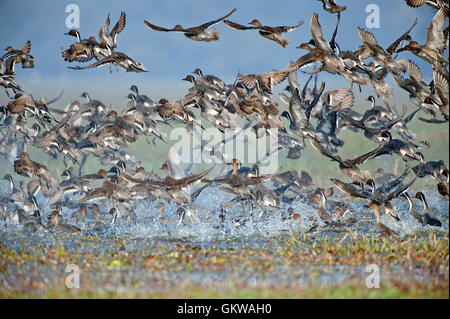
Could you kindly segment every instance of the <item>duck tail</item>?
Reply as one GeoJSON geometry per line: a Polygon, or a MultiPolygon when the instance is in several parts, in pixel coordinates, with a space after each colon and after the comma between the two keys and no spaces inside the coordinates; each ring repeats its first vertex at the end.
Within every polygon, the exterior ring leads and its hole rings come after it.
{"type": "Polygon", "coordinates": [[[429,142],[425,141],[419,141],[419,142],[422,148],[423,147],[427,149],[431,147],[430,146],[429,142]]]}
{"type": "Polygon", "coordinates": [[[220,35],[219,31],[217,29],[213,29],[211,32],[212,37],[212,41],[217,41],[219,39],[220,35]]]}

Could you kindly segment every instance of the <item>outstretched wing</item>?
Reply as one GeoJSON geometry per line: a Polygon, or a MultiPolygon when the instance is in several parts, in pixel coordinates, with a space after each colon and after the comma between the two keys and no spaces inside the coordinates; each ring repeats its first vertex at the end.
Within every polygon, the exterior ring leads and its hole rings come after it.
{"type": "Polygon", "coordinates": [[[214,20],[211,21],[203,24],[197,27],[190,28],[190,29],[194,29],[199,28],[205,29],[225,19],[234,13],[237,9],[238,8],[235,8],[226,15],[218,19],[214,20]]]}
{"type": "Polygon", "coordinates": [[[112,58],[108,57],[107,57],[92,64],[88,66],[83,67],[77,66],[70,66],[67,68],[78,70],[88,69],[92,68],[96,68],[105,64],[110,63],[114,63],[117,61],[112,58]]]}
{"type": "Polygon", "coordinates": [[[396,50],[401,41],[405,40],[408,36],[411,31],[417,23],[418,22],[418,18],[416,18],[414,22],[410,28],[401,36],[390,45],[386,50],[388,53],[392,55],[396,50]]]}
{"type": "Polygon", "coordinates": [[[21,51],[27,54],[29,54],[31,49],[31,43],[29,39],[26,43],[20,50],[21,51]]]}
{"type": "Polygon", "coordinates": [[[311,18],[310,23],[311,34],[315,44],[319,48],[328,52],[333,52],[332,48],[331,48],[329,43],[323,38],[323,34],[321,26],[318,19],[318,14],[316,13],[315,12],[311,18]]]}
{"type": "Polygon", "coordinates": [[[112,37],[114,42],[115,42],[115,36],[120,33],[122,32],[125,27],[126,23],[126,16],[125,12],[121,12],[121,15],[118,20],[116,24],[110,33],[111,37],[112,37]]]}
{"type": "Polygon", "coordinates": [[[281,26],[274,28],[277,29],[282,32],[290,32],[294,30],[304,24],[303,20],[302,22],[301,20],[298,24],[291,26],[281,26]]]}
{"type": "Polygon", "coordinates": [[[389,194],[387,197],[387,201],[389,201],[397,197],[403,192],[409,188],[415,182],[417,178],[417,175],[414,179],[405,185],[390,193],[389,194]]]}
{"type": "Polygon", "coordinates": [[[175,28],[171,29],[168,29],[163,27],[157,26],[145,20],[144,19],[144,24],[149,28],[156,31],[170,32],[172,31],[185,32],[187,29],[180,28],[176,29],[175,28]]]}
{"type": "Polygon", "coordinates": [[[323,155],[329,158],[333,161],[336,161],[340,163],[343,163],[341,159],[330,154],[320,143],[316,138],[310,135],[308,135],[308,138],[310,142],[312,147],[318,151],[323,155]]]}
{"type": "Polygon", "coordinates": [[[241,30],[258,29],[259,29],[259,27],[253,26],[247,26],[236,23],[229,20],[224,20],[225,25],[233,29],[241,30]]]}
{"type": "Polygon", "coordinates": [[[179,180],[179,183],[183,185],[190,185],[197,182],[198,181],[209,173],[215,166],[214,164],[212,167],[200,173],[192,175],[187,176],[179,180]]]}

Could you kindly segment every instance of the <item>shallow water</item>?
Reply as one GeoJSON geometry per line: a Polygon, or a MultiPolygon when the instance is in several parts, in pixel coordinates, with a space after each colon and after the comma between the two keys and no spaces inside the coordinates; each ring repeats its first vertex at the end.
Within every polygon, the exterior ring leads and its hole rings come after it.
{"type": "MultiPolygon", "coordinates": [[[[175,241],[179,240],[202,244],[227,242],[227,245],[239,245],[240,241],[256,242],[281,235],[294,234],[308,232],[314,225],[323,226],[323,222],[319,219],[315,208],[302,199],[297,197],[294,201],[288,204],[280,200],[279,209],[262,209],[263,207],[255,207],[250,214],[249,205],[238,203],[226,209],[224,216],[220,216],[220,205],[234,198],[214,187],[210,187],[203,191],[189,210],[192,214],[185,217],[181,223],[175,204],[162,201],[165,206],[164,217],[159,217],[159,211],[155,202],[138,200],[134,208],[126,215],[117,219],[116,224],[111,224],[112,218],[103,205],[99,203],[101,219],[104,224],[101,231],[94,231],[92,226],[95,220],[89,218],[77,224],[75,219],[71,218],[72,212],[79,209],[63,206],[62,215],[65,223],[76,225],[85,233],[100,236],[114,236],[126,239],[156,239],[166,241],[175,241]],[[295,213],[301,216],[301,222],[286,218],[288,208],[293,208],[295,213]]],[[[449,211],[448,202],[433,189],[423,190],[430,207],[443,224],[440,228],[420,225],[412,216],[407,213],[409,203],[403,198],[398,198],[392,201],[401,218],[400,222],[396,222],[389,217],[382,215],[382,221],[401,235],[411,235],[430,232],[443,233],[448,229],[449,211]]],[[[355,224],[337,228],[325,228],[315,235],[320,236],[326,235],[335,236],[348,230],[355,230],[366,233],[375,233],[375,219],[373,213],[364,207],[367,201],[350,201],[342,195],[334,195],[330,200],[342,200],[349,204],[358,215],[358,220],[355,224]]],[[[1,232],[2,236],[20,231],[26,234],[31,232],[22,229],[13,213],[9,211],[9,219],[3,227],[1,232]]],[[[41,210],[42,221],[46,220],[51,211],[46,198],[39,194],[36,199],[41,210]]],[[[414,199],[417,211],[422,212],[423,206],[419,200],[414,199]]],[[[48,235],[46,230],[39,238],[44,238],[48,235]]],[[[78,198],[73,195],[65,198],[74,199],[78,198]]]]}
{"type": "MultiPolygon", "coordinates": [[[[310,245],[323,238],[342,238],[350,231],[376,237],[374,214],[363,207],[367,202],[355,201],[349,203],[362,219],[352,225],[338,228],[326,228],[319,232],[309,232],[312,226],[318,223],[317,215],[314,208],[300,200],[295,200],[290,204],[280,203],[280,210],[264,211],[255,207],[252,216],[239,204],[227,209],[224,221],[219,216],[220,204],[233,198],[212,187],[207,189],[198,197],[195,207],[201,207],[192,218],[188,217],[178,226],[179,216],[174,205],[167,202],[163,219],[158,217],[159,211],[155,203],[139,200],[130,216],[118,218],[116,224],[110,225],[111,217],[100,204],[102,220],[106,225],[103,232],[92,231],[92,219],[76,225],[82,229],[82,234],[64,234],[47,231],[34,233],[22,228],[15,218],[10,219],[5,227],[0,229],[0,243],[3,248],[17,252],[27,251],[38,256],[36,260],[28,260],[20,264],[8,264],[6,271],[0,274],[1,289],[16,289],[19,282],[22,286],[37,281],[47,286],[55,286],[53,278],[64,278],[69,261],[85,269],[87,261],[92,256],[111,256],[127,254],[140,257],[129,266],[113,267],[109,264],[96,266],[82,277],[85,282],[96,283],[91,289],[116,292],[132,288],[144,292],[151,288],[163,291],[174,285],[198,284],[203,286],[222,287],[236,282],[251,287],[255,285],[278,285],[307,287],[312,284],[323,286],[338,285],[352,281],[363,282],[365,277],[365,264],[358,266],[317,264],[312,261],[306,264],[290,263],[278,256],[284,244],[283,238],[302,238],[310,245]],[[161,268],[157,273],[147,272],[146,267],[146,255],[167,250],[180,247],[183,259],[185,248],[198,249],[191,257],[195,261],[192,268],[181,267],[169,266],[170,271],[161,268]],[[198,257],[205,252],[210,252],[216,258],[228,258],[235,253],[246,252],[246,257],[236,263],[200,267],[199,263],[211,257],[198,257]],[[46,258],[49,251],[60,249],[71,256],[52,264],[38,262],[40,257],[46,258]],[[301,216],[301,223],[294,220],[283,220],[282,215],[290,207],[301,216]],[[271,257],[270,268],[261,256],[271,257]]],[[[432,189],[424,190],[430,206],[443,224],[441,228],[419,225],[412,216],[407,215],[408,203],[403,198],[395,199],[394,204],[402,220],[397,223],[385,216],[382,221],[398,232],[404,239],[411,235],[427,236],[432,233],[441,238],[448,229],[449,211],[448,202],[432,189]]],[[[435,277],[423,270],[403,265],[382,265],[382,280],[401,278],[425,283],[435,277]]],[[[71,217],[73,209],[64,206],[62,213],[65,223],[76,224],[71,217]]],[[[50,209],[40,194],[37,199],[45,220],[50,209]]],[[[439,273],[440,278],[448,280],[448,264],[439,273]]],[[[415,201],[418,211],[422,211],[422,205],[415,201]]],[[[329,199],[336,200],[344,196],[335,195],[329,199]]],[[[172,261],[166,257],[163,262],[169,265],[172,261]]]]}

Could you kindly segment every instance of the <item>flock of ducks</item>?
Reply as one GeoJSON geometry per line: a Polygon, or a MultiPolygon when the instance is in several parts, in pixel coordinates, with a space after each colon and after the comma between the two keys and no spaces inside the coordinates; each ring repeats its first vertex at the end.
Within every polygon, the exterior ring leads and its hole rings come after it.
{"type": "MultiPolygon", "coordinates": [[[[294,170],[261,175],[257,163],[251,167],[242,166],[238,159],[228,159],[218,151],[214,155],[214,162],[228,163],[233,169],[214,178],[208,177],[217,164],[195,174],[180,170],[170,150],[167,162],[162,165],[163,176],[148,171],[124,148],[144,136],[149,144],[167,143],[167,136],[161,129],[162,124],[171,127],[173,122],[183,124],[191,134],[196,126],[203,129],[199,116],[221,131],[231,130],[236,136],[251,128],[259,138],[269,135],[277,136],[278,148],[267,151],[267,157],[286,149],[288,159],[297,160],[308,142],[314,150],[334,162],[347,177],[348,182],[333,177],[329,180],[340,192],[369,202],[365,207],[374,211],[378,232],[391,237],[396,232],[381,222],[381,214],[397,223],[402,217],[393,204],[394,199],[402,197],[409,203],[408,213],[422,225],[441,227],[442,223],[429,207],[423,192],[417,192],[414,197],[423,204],[423,212],[419,213],[408,190],[418,178],[434,178],[439,196],[449,197],[449,173],[444,161],[426,161],[420,149],[430,147],[429,143],[416,139],[415,133],[406,126],[420,111],[432,118],[419,118],[427,123],[437,124],[449,122],[449,108],[448,59],[442,54],[448,43],[448,27],[442,31],[448,12],[448,2],[407,0],[408,5],[415,7],[426,4],[438,10],[428,28],[427,42],[421,46],[408,35],[418,20],[386,49],[379,44],[373,34],[361,28],[357,30],[363,44],[354,51],[342,51],[336,41],[340,17],[347,9],[331,0],[320,0],[326,12],[337,15],[337,24],[330,42],[325,40],[317,12],[310,19],[311,40],[297,46],[309,52],[283,69],[259,74],[238,74],[235,82],[230,84],[213,75],[206,75],[198,68],[184,78],[191,86],[183,99],[171,101],[161,97],[158,102],[139,92],[137,85],[130,86],[129,101],[122,112],[110,108],[84,91],[81,95],[84,101],[74,100],[64,110],[48,107],[60,97],[50,101],[27,94],[15,82],[14,64],[21,64],[25,68],[33,67],[34,58],[30,55],[31,41],[19,50],[9,47],[1,59],[1,86],[15,94],[6,105],[0,107],[0,152],[13,163],[14,172],[27,178],[18,185],[10,174],[3,176],[10,188],[9,194],[0,198],[0,212],[5,224],[14,217],[24,227],[36,230],[53,230],[78,233],[81,228],[66,223],[62,208],[68,207],[77,222],[94,219],[89,227],[99,232],[109,226],[100,218],[107,212],[111,213],[110,223],[115,223],[118,218],[129,217],[138,201],[155,201],[159,211],[159,218],[164,219],[165,202],[172,202],[178,207],[179,223],[196,218],[196,211],[204,211],[195,201],[204,189],[214,186],[234,199],[221,205],[219,219],[226,220],[228,207],[241,203],[253,219],[255,206],[263,213],[279,208],[281,201],[291,206],[282,214],[283,220],[301,221],[302,217],[291,204],[298,199],[317,208],[317,218],[327,226],[352,224],[358,221],[360,215],[349,203],[328,199],[335,193],[333,188],[317,188],[308,172],[294,170]],[[370,104],[363,114],[353,110],[354,96],[352,87],[325,91],[325,83],[318,84],[319,71],[342,75],[351,85],[372,85],[375,94],[385,106],[378,105],[377,98],[371,95],[367,99],[370,104]],[[378,146],[356,158],[344,159],[338,154],[345,142],[338,135],[344,128],[360,133],[378,146]],[[386,173],[381,168],[374,172],[363,169],[359,165],[382,156],[395,156],[397,164],[402,160],[408,165],[402,175],[386,173]],[[37,147],[54,159],[62,157],[66,168],[61,175],[61,183],[47,166],[31,159],[26,146],[37,147]],[[384,79],[390,73],[399,87],[407,91],[415,110],[406,117],[406,107],[399,113],[392,101],[393,89],[384,79]],[[424,82],[421,71],[415,62],[395,59],[402,51],[408,51],[427,62],[433,70],[433,81],[428,84],[424,82]],[[96,172],[82,174],[88,156],[97,157],[104,167],[96,172]],[[42,210],[35,199],[39,192],[46,197],[51,208],[46,222],[41,220],[42,210]],[[313,64],[320,66],[308,72],[309,78],[303,87],[297,82],[297,71],[313,64]],[[273,98],[272,89],[287,78],[288,84],[279,97],[283,105],[279,105],[273,98]],[[192,184],[204,183],[192,193],[192,184]],[[402,77],[408,70],[409,78],[402,77]],[[392,137],[395,131],[400,138],[392,137]],[[270,181],[274,188],[266,186],[270,181]]],[[[95,58],[96,63],[83,67],[69,67],[79,70],[113,63],[133,72],[145,72],[145,67],[117,50],[116,38],[125,28],[126,16],[123,11],[111,32],[109,15],[99,31],[99,42],[93,36],[83,40],[77,30],[71,30],[66,34],[78,38],[68,49],[62,49],[62,57],[68,62],[85,63],[95,58]]],[[[234,9],[224,16],[196,27],[184,28],[177,24],[172,30],[145,21],[145,25],[152,30],[168,32],[183,32],[187,38],[198,41],[217,41],[220,32],[207,28],[222,21],[229,27],[238,30],[258,30],[260,35],[286,48],[290,41],[282,34],[294,30],[303,24],[276,27],[264,26],[255,18],[248,27],[226,19],[238,9],[234,9]]],[[[209,147],[201,140],[201,149],[209,147]]]]}

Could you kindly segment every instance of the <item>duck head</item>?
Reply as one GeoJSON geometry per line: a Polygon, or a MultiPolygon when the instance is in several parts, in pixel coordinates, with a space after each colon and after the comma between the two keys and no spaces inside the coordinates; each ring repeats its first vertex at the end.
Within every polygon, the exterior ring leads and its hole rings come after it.
{"type": "Polygon", "coordinates": [[[301,43],[297,48],[303,49],[306,50],[310,51],[314,48],[310,47],[307,43],[301,43]]]}
{"type": "Polygon", "coordinates": [[[260,27],[262,26],[260,22],[258,21],[260,20],[254,19],[248,24],[253,25],[260,27]]]}
{"type": "Polygon", "coordinates": [[[104,180],[107,180],[108,176],[107,177],[107,173],[104,169],[100,169],[99,171],[98,169],[98,176],[99,174],[102,178],[103,177],[104,180]]]}
{"type": "Polygon", "coordinates": [[[191,75],[187,75],[184,79],[181,80],[187,81],[193,83],[195,82],[195,78],[191,75]]]}
{"type": "Polygon", "coordinates": [[[196,74],[201,77],[203,77],[203,74],[201,70],[202,69],[196,68],[192,73],[196,74]]]}

